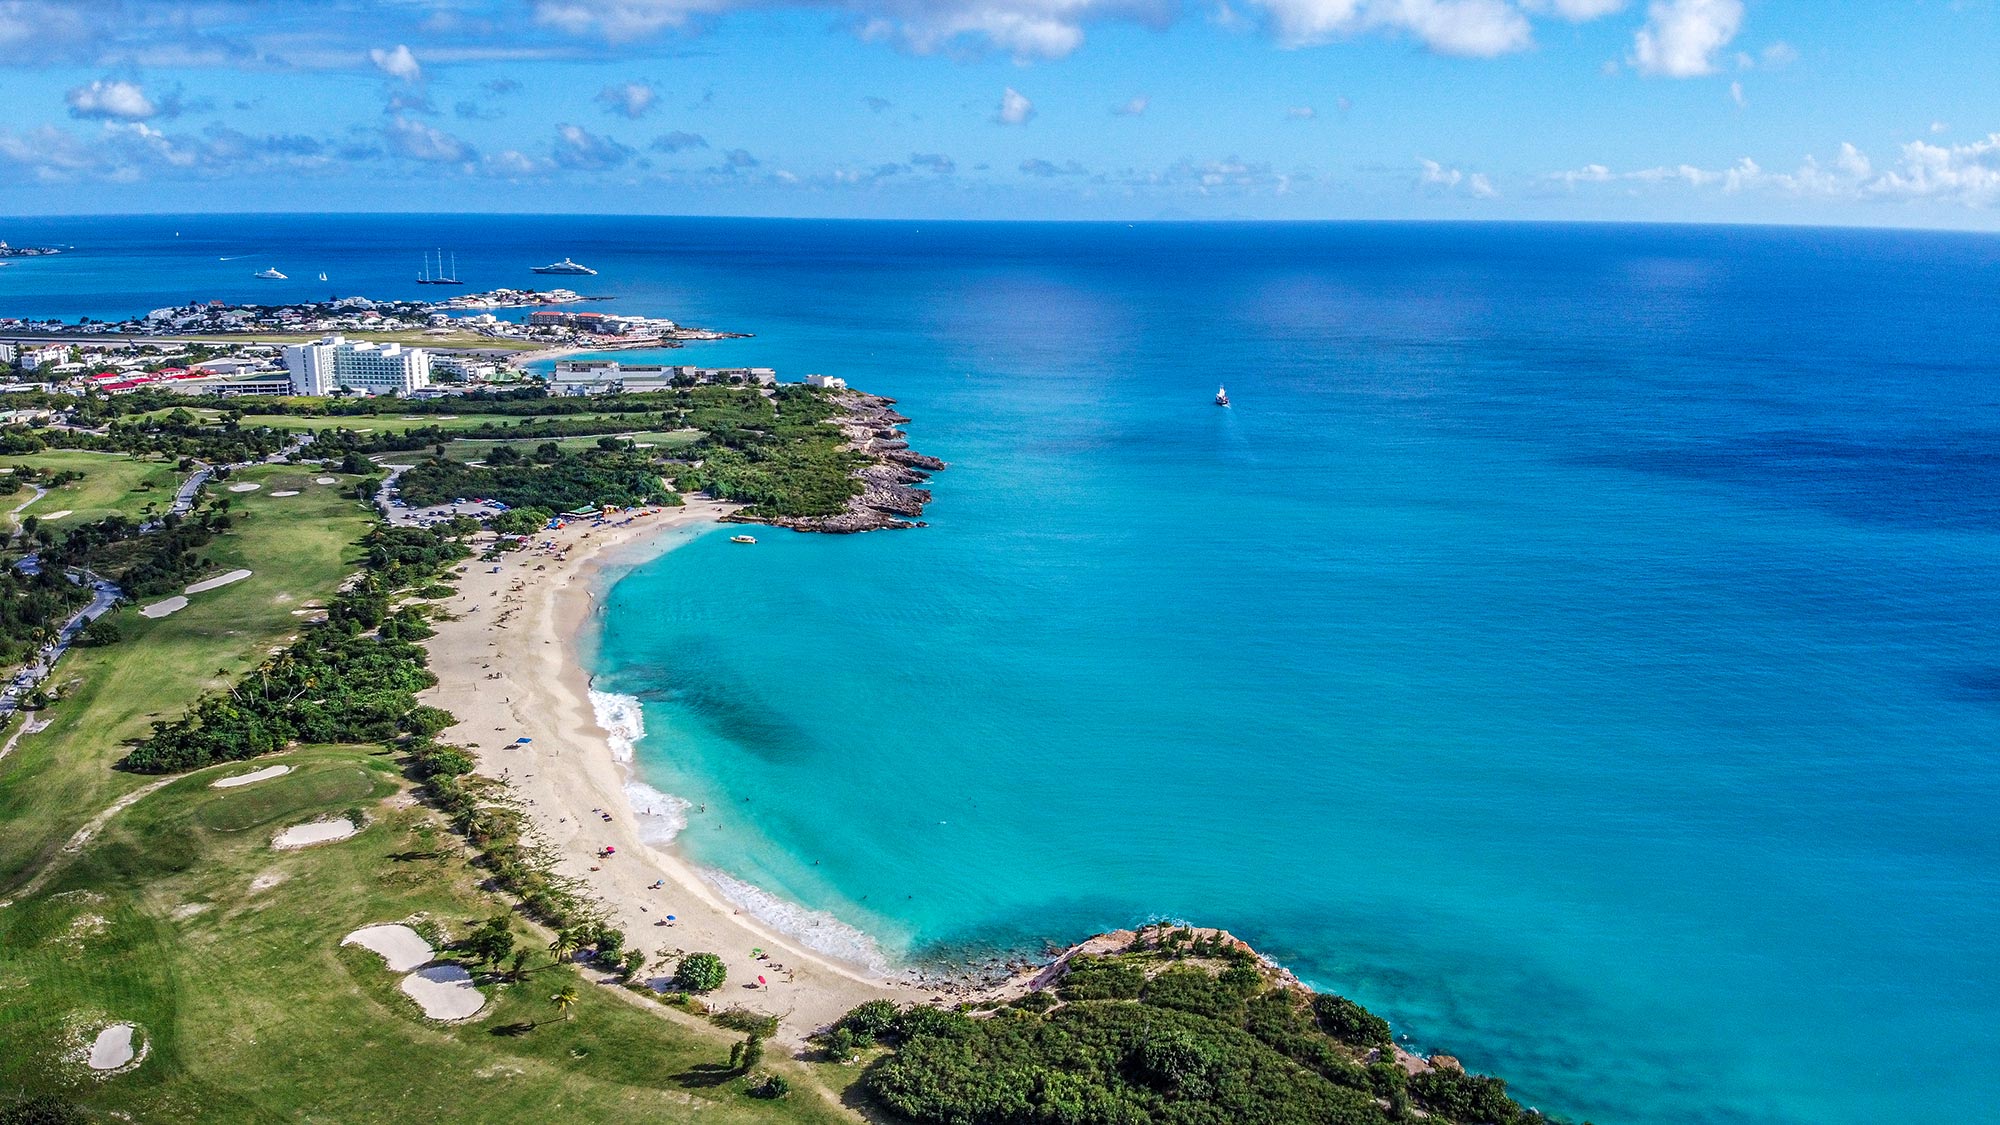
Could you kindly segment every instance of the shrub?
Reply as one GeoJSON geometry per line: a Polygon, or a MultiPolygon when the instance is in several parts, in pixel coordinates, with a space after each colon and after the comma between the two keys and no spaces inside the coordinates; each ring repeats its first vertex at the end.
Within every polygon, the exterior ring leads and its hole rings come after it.
{"type": "Polygon", "coordinates": [[[78,637],[78,643],[85,647],[101,647],[119,643],[123,638],[122,629],[110,615],[104,615],[97,618],[88,624],[78,637]]]}
{"type": "Polygon", "coordinates": [[[1334,1038],[1354,1046],[1388,1048],[1394,1043],[1389,1023],[1353,1001],[1338,995],[1322,994],[1315,997],[1313,1003],[1314,1013],[1321,1029],[1334,1038]]]}
{"type": "Polygon", "coordinates": [[[726,968],[718,955],[707,952],[696,952],[684,956],[676,969],[674,980],[678,987],[691,992],[707,992],[721,987],[726,982],[726,968]]]}
{"type": "Polygon", "coordinates": [[[900,1013],[898,1007],[891,1001],[878,999],[865,1002],[851,1010],[837,1023],[837,1027],[848,1031],[856,1038],[865,1042],[877,1039],[893,1030],[897,1025],[900,1013]]]}
{"type": "Polygon", "coordinates": [[[1144,972],[1136,966],[1119,961],[1102,958],[1081,956],[1072,959],[1057,990],[1063,1000],[1133,999],[1137,997],[1147,984],[1144,972]]]}
{"type": "Polygon", "coordinates": [[[772,1075],[766,1077],[763,1082],[747,1091],[751,1096],[766,1099],[782,1099],[790,1093],[790,1082],[782,1076],[772,1075]]]}
{"type": "Polygon", "coordinates": [[[1455,1121],[1485,1123],[1507,1123],[1519,1120],[1523,1115],[1523,1109],[1505,1094],[1505,1080],[1486,1076],[1471,1075],[1455,1070],[1433,1069],[1415,1075],[1408,1080],[1408,1090],[1422,1108],[1455,1121]]]}

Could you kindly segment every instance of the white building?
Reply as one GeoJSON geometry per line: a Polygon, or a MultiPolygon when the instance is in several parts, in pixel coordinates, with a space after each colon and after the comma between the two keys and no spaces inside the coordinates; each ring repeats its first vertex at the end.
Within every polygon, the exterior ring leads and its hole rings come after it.
{"type": "Polygon", "coordinates": [[[325,337],[316,343],[288,346],[285,350],[285,363],[295,394],[326,395],[342,389],[372,394],[393,393],[405,394],[430,384],[431,357],[428,352],[394,343],[384,345],[365,341],[350,341],[337,334],[325,337]]]}
{"type": "Polygon", "coordinates": [[[819,374],[808,374],[804,380],[808,386],[833,390],[843,390],[848,386],[843,378],[826,376],[819,374]]]}
{"type": "Polygon", "coordinates": [[[19,357],[22,368],[27,371],[37,371],[45,367],[63,363],[67,360],[70,349],[63,345],[51,345],[39,348],[23,348],[20,352],[19,357]]]}
{"type": "Polygon", "coordinates": [[[467,356],[448,353],[439,353],[432,356],[432,373],[440,375],[447,373],[459,376],[468,382],[491,380],[499,371],[495,363],[467,356]]]}

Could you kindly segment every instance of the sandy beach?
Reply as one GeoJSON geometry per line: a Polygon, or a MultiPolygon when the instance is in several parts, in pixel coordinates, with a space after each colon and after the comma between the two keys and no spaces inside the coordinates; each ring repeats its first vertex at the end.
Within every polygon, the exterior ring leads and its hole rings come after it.
{"type": "Polygon", "coordinates": [[[648,846],[625,794],[626,773],[596,720],[577,644],[592,615],[606,566],[644,560],[668,532],[718,521],[733,505],[693,499],[685,507],[657,509],[622,526],[577,524],[535,536],[536,549],[511,552],[499,563],[468,561],[457,596],[441,603],[457,620],[439,622],[427,648],[440,683],[422,701],[449,710],[462,721],[439,737],[475,749],[481,774],[507,780],[545,841],[558,856],[558,871],[584,881],[634,947],[654,956],[645,976],[670,974],[676,951],[714,951],[727,963],[729,981],[708,998],[718,1007],[740,1006],[781,1017],[780,1039],[795,1042],[867,999],[928,1000],[937,995],[819,954],[739,911],[670,849],[648,846]],[[750,988],[761,975],[769,986],[750,988]],[[606,845],[617,854],[600,859],[606,845]]]}

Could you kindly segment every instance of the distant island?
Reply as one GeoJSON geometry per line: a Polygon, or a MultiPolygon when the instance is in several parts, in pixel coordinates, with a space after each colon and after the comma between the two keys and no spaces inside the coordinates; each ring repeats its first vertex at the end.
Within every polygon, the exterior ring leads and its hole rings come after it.
{"type": "Polygon", "coordinates": [[[4,241],[0,241],[0,259],[35,257],[57,255],[64,252],[64,248],[54,247],[13,247],[4,241]]]}

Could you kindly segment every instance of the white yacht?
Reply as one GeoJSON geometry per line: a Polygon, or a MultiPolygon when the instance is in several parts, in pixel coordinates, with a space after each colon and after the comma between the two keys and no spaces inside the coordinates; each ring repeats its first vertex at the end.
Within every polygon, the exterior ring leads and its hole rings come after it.
{"type": "Polygon", "coordinates": [[[531,267],[531,273],[544,274],[596,275],[597,271],[574,262],[567,257],[560,262],[538,267],[531,267]]]}
{"type": "Polygon", "coordinates": [[[255,279],[276,280],[283,280],[288,279],[287,276],[273,267],[274,268],[268,268],[253,275],[255,279]]]}

